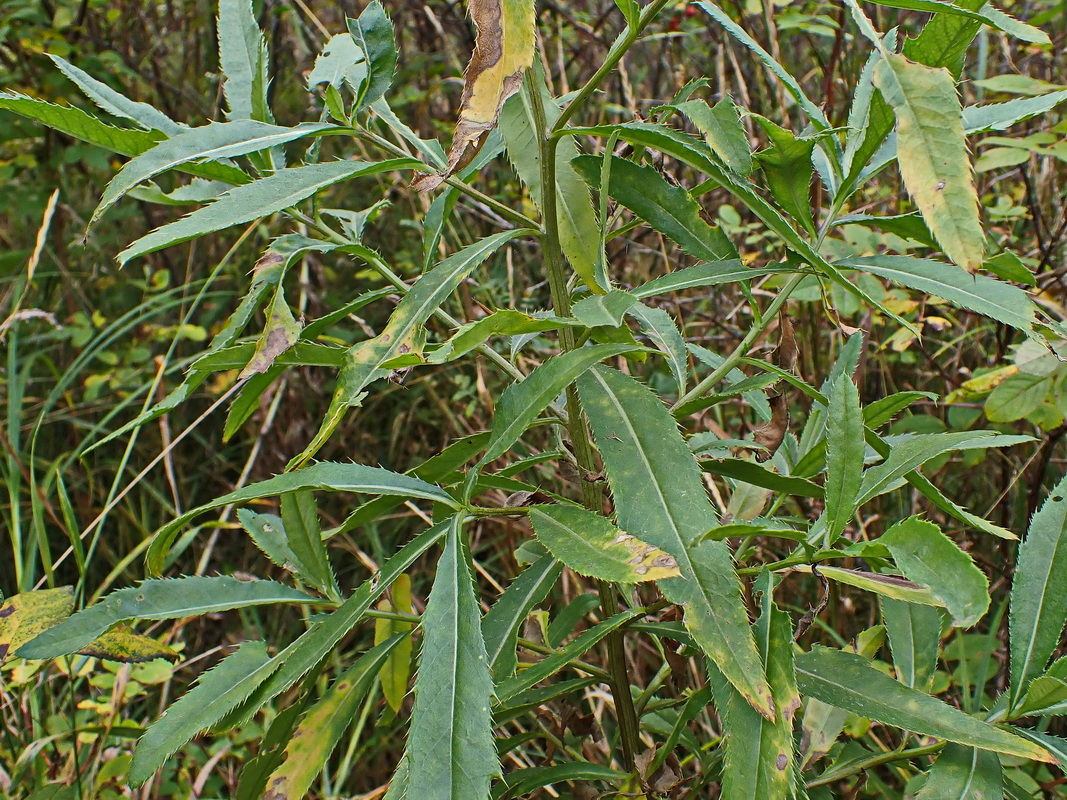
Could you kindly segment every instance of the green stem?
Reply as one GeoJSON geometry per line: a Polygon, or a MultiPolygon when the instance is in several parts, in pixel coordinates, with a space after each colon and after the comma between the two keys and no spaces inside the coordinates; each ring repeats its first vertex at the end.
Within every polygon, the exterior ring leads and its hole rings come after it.
{"type": "MultiPolygon", "coordinates": [[[[547,120],[539,88],[527,80],[522,88],[531,107],[540,154],[540,178],[542,201],[542,250],[555,314],[566,317],[572,313],[558,223],[555,164],[557,139],[549,136],[547,120]]],[[[628,771],[634,772],[639,745],[639,723],[630,688],[623,633],[617,630],[607,636],[609,684],[615,703],[624,763],[628,771]]],[[[595,455],[574,384],[566,390],[567,426],[578,467],[584,505],[590,510],[599,513],[602,509],[602,498],[600,485],[586,478],[595,470],[595,455]]],[[[598,580],[598,590],[602,611],[606,619],[616,615],[619,610],[615,587],[609,582],[598,580]]],[[[575,331],[564,327],[560,335],[562,351],[567,352],[576,349],[575,331]]],[[[596,86],[595,75],[582,91],[588,96],[596,86]]],[[[558,129],[567,114],[556,123],[558,129]]],[[[662,4],[666,0],[657,0],[653,5],[662,4]]]]}

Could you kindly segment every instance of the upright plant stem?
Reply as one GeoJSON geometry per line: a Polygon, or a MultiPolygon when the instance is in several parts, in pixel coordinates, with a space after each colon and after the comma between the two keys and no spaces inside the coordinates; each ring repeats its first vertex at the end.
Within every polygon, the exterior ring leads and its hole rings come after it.
{"type": "MultiPolygon", "coordinates": [[[[557,139],[550,138],[540,88],[525,81],[523,90],[527,96],[534,120],[539,150],[543,221],[542,249],[555,315],[570,316],[571,308],[559,231],[556,198],[555,152],[557,139]]],[[[625,766],[632,772],[636,766],[635,758],[639,747],[639,724],[630,689],[623,634],[616,630],[607,637],[609,683],[614,700],[625,766]]],[[[567,426],[580,474],[579,478],[584,506],[598,514],[603,506],[600,486],[586,477],[595,470],[594,452],[575,387],[571,384],[566,393],[567,426]]],[[[602,612],[608,619],[619,612],[615,585],[598,579],[598,589],[602,612]]],[[[569,327],[561,330],[561,347],[565,353],[576,347],[574,332],[569,327]]]]}

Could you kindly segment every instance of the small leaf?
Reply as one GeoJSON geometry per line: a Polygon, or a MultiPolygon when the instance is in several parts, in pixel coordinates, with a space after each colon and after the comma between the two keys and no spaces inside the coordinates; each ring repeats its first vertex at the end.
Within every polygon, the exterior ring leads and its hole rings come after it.
{"type": "Polygon", "coordinates": [[[517,666],[516,645],[520,628],[533,608],[544,600],[561,575],[563,565],[550,555],[546,555],[530,566],[512,582],[483,618],[482,628],[489,661],[494,679],[499,682],[512,676],[517,666]]]}
{"type": "Polygon", "coordinates": [[[296,320],[284,297],[284,287],[279,283],[267,313],[267,321],[263,331],[256,343],[255,350],[245,367],[239,375],[238,380],[246,380],[255,375],[267,372],[281,355],[289,350],[298,341],[302,327],[301,321],[296,320]]]}
{"type": "Polygon", "coordinates": [[[976,718],[925,693],[905,686],[872,666],[865,658],[854,654],[817,646],[811,651],[796,656],[797,680],[801,691],[826,703],[878,722],[920,734],[1001,753],[1047,762],[1051,759],[1044,749],[1000,728],[976,718]]]}
{"type": "Polygon", "coordinates": [[[267,103],[267,91],[269,82],[266,44],[255,17],[252,0],[219,0],[218,29],[219,61],[224,78],[223,89],[229,109],[227,116],[230,120],[253,119],[265,122],[273,122],[267,103]]]}
{"type": "Polygon", "coordinates": [[[19,649],[17,656],[34,659],[49,659],[76,652],[88,645],[114,625],[125,621],[176,619],[259,605],[283,603],[311,604],[319,601],[309,595],[279,583],[267,580],[245,581],[226,576],[185,578],[143,581],[138,587],[114,591],[96,604],[76,613],[64,621],[46,630],[19,649]]]}
{"type": "Polygon", "coordinates": [[[397,65],[397,55],[393,27],[389,17],[379,0],[371,0],[356,20],[347,19],[347,24],[350,34],[365,54],[367,67],[367,78],[357,94],[354,110],[357,112],[371,105],[383,97],[391,85],[397,65]]]}
{"type": "Polygon", "coordinates": [[[627,311],[638,302],[637,298],[627,292],[620,290],[612,290],[606,294],[594,294],[575,303],[572,309],[573,316],[586,326],[591,328],[600,326],[619,327],[622,323],[627,311]]]}
{"type": "Polygon", "coordinates": [[[934,524],[912,517],[893,526],[876,541],[888,548],[897,566],[906,578],[928,588],[933,596],[944,605],[953,618],[953,625],[960,627],[971,627],[985,614],[990,602],[988,581],[968,554],[964,552],[934,524]]]}
{"type": "Polygon", "coordinates": [[[691,100],[674,106],[687,117],[702,135],[707,144],[723,161],[729,168],[745,178],[752,172],[752,155],[747,135],[741,121],[738,110],[731,97],[727,95],[712,108],[704,100],[691,100]]]}
{"type": "Polygon", "coordinates": [[[533,0],[468,0],[468,10],[477,28],[474,52],[467,67],[459,117],[454,134],[447,167],[442,175],[426,175],[414,184],[421,191],[429,191],[439,186],[444,179],[471,162],[485,142],[488,135],[496,126],[500,110],[506,100],[520,90],[523,73],[533,64],[536,24],[533,0]]]}
{"type": "Polygon", "coordinates": [[[452,337],[429,355],[427,362],[433,364],[440,364],[455,360],[473,350],[494,336],[511,336],[556,330],[566,325],[574,325],[575,321],[553,316],[538,317],[512,309],[501,309],[483,318],[460,327],[452,337]]]}
{"type": "MultiPolygon", "coordinates": [[[[379,670],[378,677],[381,684],[383,695],[394,714],[399,713],[406,694],[411,673],[411,660],[413,645],[410,634],[414,627],[414,623],[379,617],[375,622],[375,645],[379,645],[394,636],[404,634],[379,670]]],[[[379,611],[401,612],[409,615],[414,614],[411,598],[411,582],[408,574],[401,574],[392,585],[392,599],[379,602],[378,607],[379,611]]]]}
{"type": "Polygon", "coordinates": [[[201,675],[196,685],[170,706],[162,717],[153,724],[138,742],[131,762],[128,780],[132,786],[139,786],[149,779],[164,763],[167,759],[200,732],[211,727],[245,699],[280,666],[280,662],[270,658],[265,644],[261,642],[243,642],[237,650],[212,669],[201,675]]]}
{"type": "Polygon", "coordinates": [[[329,596],[338,599],[340,595],[323,539],[318,514],[318,507],[312,492],[307,490],[283,493],[280,499],[281,517],[288,546],[301,564],[307,568],[306,579],[316,588],[329,596]]]}
{"type": "Polygon", "coordinates": [[[881,601],[882,614],[898,679],[907,686],[928,692],[936,669],[942,625],[942,614],[935,608],[883,597],[881,601]]]}
{"type": "Polygon", "coordinates": [[[853,515],[856,507],[855,500],[863,478],[863,463],[865,448],[863,431],[864,422],[857,388],[849,376],[842,373],[832,385],[827,423],[826,441],[825,522],[825,541],[828,547],[838,538],[853,515]]]}
{"type": "Polygon", "coordinates": [[[1059,643],[1067,617],[1067,537],[1067,478],[1059,482],[1031,521],[1027,536],[1019,549],[1012,588],[1009,621],[1011,651],[1009,709],[1014,710],[1020,703],[1032,679],[1043,672],[1059,643]]]}
{"type": "MultiPolygon", "coordinates": [[[[942,607],[943,603],[934,597],[930,590],[913,582],[897,576],[829,566],[819,566],[818,571],[826,578],[889,598],[903,602],[916,603],[921,605],[942,607]]],[[[794,569],[803,572],[811,572],[811,566],[799,566],[794,569]]]]}
{"type": "Polygon", "coordinates": [[[538,538],[559,560],[578,573],[614,583],[634,583],[675,577],[680,574],[675,558],[661,550],[617,529],[606,518],[580,507],[561,505],[542,505],[529,508],[530,521],[538,538]]]}
{"type": "Polygon", "coordinates": [[[814,223],[811,211],[811,185],[813,174],[812,157],[816,143],[815,139],[800,137],[759,115],[752,117],[767,133],[771,146],[756,155],[771,193],[782,209],[794,218],[810,233],[814,233],[814,223]]]}
{"type": "Polygon", "coordinates": [[[762,267],[745,267],[739,259],[728,259],[702,263],[666,274],[632,290],[631,294],[642,299],[691,288],[703,287],[756,279],[766,275],[783,271],[775,265],[769,265],[762,267]]]}
{"type": "Polygon", "coordinates": [[[682,396],[686,389],[686,378],[688,366],[688,355],[684,338],[678,326],[668,312],[661,308],[651,307],[638,302],[626,312],[639,321],[645,334],[666,357],[672,374],[677,385],[678,396],[682,396]]]}
{"type": "Polygon", "coordinates": [[[317,56],[313,68],[308,76],[308,88],[312,89],[322,84],[338,87],[345,83],[355,92],[359,92],[367,77],[368,72],[365,54],[350,33],[333,35],[323,48],[322,53],[317,56]]]}
{"type": "Polygon", "coordinates": [[[897,155],[904,183],[927,224],[947,255],[957,264],[972,272],[982,265],[984,238],[978,212],[978,200],[963,133],[960,102],[952,76],[946,69],[933,69],[913,62],[901,55],[887,53],[874,69],[874,82],[897,116],[897,155]]]}
{"type": "Polygon", "coordinates": [[[424,635],[421,663],[415,685],[415,698],[407,755],[409,763],[408,795],[421,800],[483,800],[488,797],[491,779],[500,774],[499,760],[493,743],[490,707],[493,685],[481,630],[481,619],[464,545],[461,517],[454,518],[422,619],[424,635]]]}

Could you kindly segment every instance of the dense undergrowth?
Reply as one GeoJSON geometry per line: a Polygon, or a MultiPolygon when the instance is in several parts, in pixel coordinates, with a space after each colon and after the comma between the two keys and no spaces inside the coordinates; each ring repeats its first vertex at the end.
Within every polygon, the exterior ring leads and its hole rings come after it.
{"type": "Polygon", "coordinates": [[[11,615],[0,620],[0,787],[13,797],[261,797],[486,797],[1061,797],[1067,667],[1060,657],[1064,515],[1058,510],[1067,399],[1062,349],[1067,249],[1067,71],[1063,4],[1027,1],[1002,8],[1032,28],[971,2],[932,17],[933,3],[540,4],[525,75],[472,164],[447,164],[475,33],[460,4],[232,3],[221,61],[211,3],[0,3],[0,142],[4,485],[0,587],[11,615]],[[190,218],[192,237],[165,225],[251,179],[240,209],[190,218]],[[71,612],[109,597],[122,606],[91,625],[77,614],[19,657],[12,653],[71,612]],[[95,221],[104,189],[132,155],[147,170],[95,221]],[[189,133],[200,130],[175,171],[152,164],[152,146],[189,133]],[[978,213],[939,205],[938,192],[966,197],[972,172],[944,168],[972,161],[978,213]],[[902,124],[916,98],[937,101],[915,115],[918,128],[963,124],[958,142],[902,124]],[[272,177],[303,171],[292,202],[271,205],[272,177]],[[230,152],[189,159],[207,141],[230,152]],[[39,100],[86,109],[76,120],[39,100]],[[1029,561],[1012,538],[1031,532],[1029,561]],[[95,639],[119,619],[138,625],[95,639]],[[714,626],[693,621],[703,601],[714,626]],[[335,625],[327,644],[306,639],[335,625]]]}

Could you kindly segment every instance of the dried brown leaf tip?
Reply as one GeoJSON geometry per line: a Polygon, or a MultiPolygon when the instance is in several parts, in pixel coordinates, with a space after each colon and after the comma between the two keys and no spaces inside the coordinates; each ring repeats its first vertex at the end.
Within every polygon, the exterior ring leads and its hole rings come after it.
{"type": "Polygon", "coordinates": [[[465,72],[465,81],[460,110],[446,169],[441,174],[424,174],[413,183],[418,191],[431,191],[457,171],[471,163],[496,125],[503,103],[520,89],[524,71],[532,65],[535,37],[534,0],[470,0],[468,9],[477,30],[474,52],[465,72]]]}

